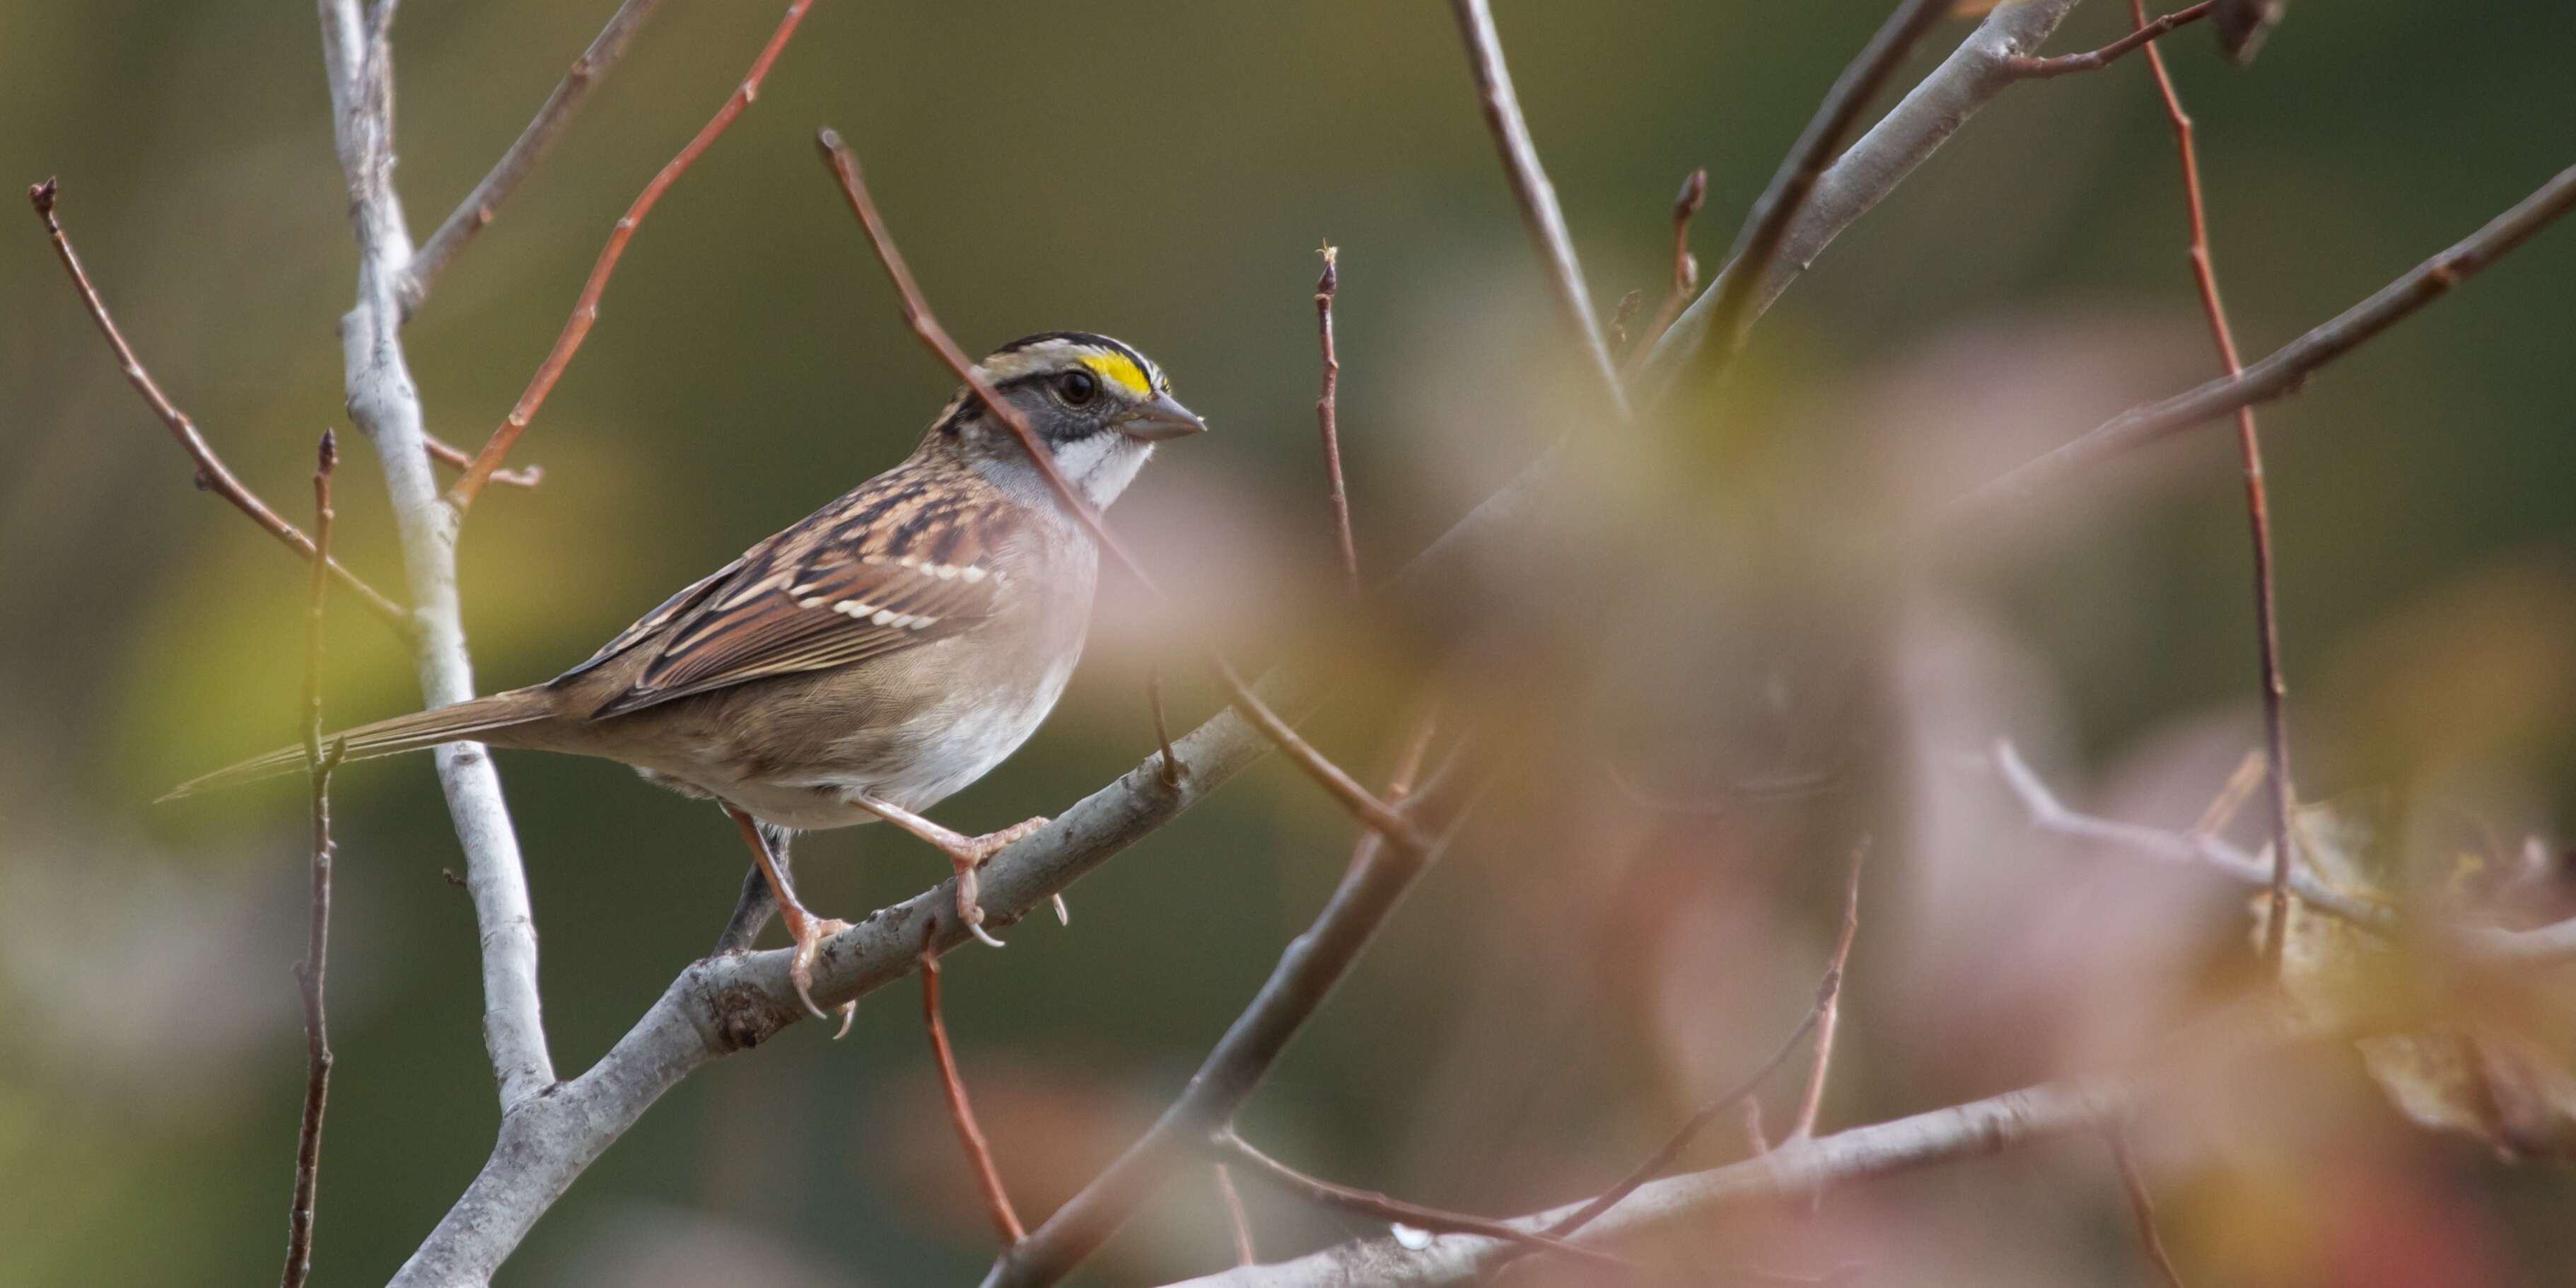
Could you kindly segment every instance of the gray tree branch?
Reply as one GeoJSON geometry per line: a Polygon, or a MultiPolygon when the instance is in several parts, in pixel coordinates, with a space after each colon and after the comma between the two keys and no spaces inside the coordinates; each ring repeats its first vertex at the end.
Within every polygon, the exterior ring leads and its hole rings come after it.
{"type": "MultiPolygon", "coordinates": [[[[396,518],[419,634],[416,657],[426,704],[437,708],[477,696],[460,613],[455,566],[456,513],[441,500],[423,441],[423,410],[402,350],[400,286],[412,249],[393,182],[391,2],[381,0],[371,20],[354,0],[318,0],[337,151],[348,186],[349,210],[359,254],[356,302],[341,322],[346,402],[353,421],[375,446],[396,518]]],[[[522,862],[495,768],[480,745],[458,744],[437,749],[437,771],[467,862],[467,883],[480,927],[485,994],[485,1040],[505,1114],[556,1081],[542,1026],[537,980],[537,943],[522,862]]]]}

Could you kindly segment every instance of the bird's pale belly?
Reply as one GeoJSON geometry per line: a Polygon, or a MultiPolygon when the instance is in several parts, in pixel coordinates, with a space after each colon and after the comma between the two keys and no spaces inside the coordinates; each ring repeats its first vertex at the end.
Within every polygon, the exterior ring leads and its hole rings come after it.
{"type": "Polygon", "coordinates": [[[838,730],[819,728],[810,731],[828,742],[824,755],[779,758],[775,766],[763,762],[774,758],[741,754],[737,741],[710,727],[708,753],[639,769],[646,778],[691,794],[705,794],[730,802],[766,822],[805,832],[879,821],[858,799],[873,798],[919,814],[981,778],[1019,748],[1040,725],[1060,697],[1075,664],[1069,656],[1057,664],[984,690],[961,711],[939,705],[897,722],[855,721],[838,730]]]}

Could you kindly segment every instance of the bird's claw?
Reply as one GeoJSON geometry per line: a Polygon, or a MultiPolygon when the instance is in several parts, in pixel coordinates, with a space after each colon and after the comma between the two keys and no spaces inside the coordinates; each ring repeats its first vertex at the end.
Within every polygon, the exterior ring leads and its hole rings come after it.
{"type": "MultiPolygon", "coordinates": [[[[977,869],[997,853],[1049,824],[1050,819],[1042,816],[1031,818],[1013,826],[970,839],[962,851],[950,855],[957,874],[957,905],[960,919],[973,937],[990,947],[1001,948],[1003,943],[984,928],[985,915],[981,907],[977,869]]],[[[1059,896],[1054,904],[1060,920],[1070,919],[1059,896]]]]}
{"type": "MultiPolygon", "coordinates": [[[[818,1019],[830,1019],[831,1015],[818,1005],[811,995],[812,970],[823,940],[851,928],[851,923],[835,919],[806,919],[794,928],[795,946],[790,969],[791,984],[806,1009],[818,1019]]],[[[855,1003],[855,998],[834,1008],[842,1020],[834,1040],[847,1034],[854,1019],[855,1003]]]]}

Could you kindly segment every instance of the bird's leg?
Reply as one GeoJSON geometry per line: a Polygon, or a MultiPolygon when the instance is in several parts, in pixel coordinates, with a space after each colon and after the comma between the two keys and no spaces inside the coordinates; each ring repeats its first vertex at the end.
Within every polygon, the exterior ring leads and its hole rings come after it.
{"type": "MultiPolygon", "coordinates": [[[[871,796],[855,797],[857,804],[934,846],[950,857],[958,878],[957,903],[960,917],[974,937],[995,948],[1003,945],[983,928],[984,914],[981,906],[976,871],[985,860],[1050,822],[1046,817],[1035,817],[1005,829],[972,838],[871,796]]],[[[1060,919],[1068,916],[1059,896],[1055,903],[1060,919]]]]}
{"type": "MultiPolygon", "coordinates": [[[[849,922],[818,918],[798,901],[788,880],[783,852],[773,855],[767,834],[752,816],[728,803],[723,808],[737,825],[752,850],[758,871],[765,879],[796,947],[791,964],[791,982],[807,1009],[818,1018],[831,1018],[811,999],[810,988],[813,963],[823,939],[851,927],[849,922]]],[[[843,1022],[835,1037],[846,1035],[855,1012],[854,999],[837,1008],[843,1022]]]]}
{"type": "MultiPolygon", "coordinates": [[[[736,905],[711,955],[749,950],[776,911],[779,903],[762,865],[755,863],[746,870],[736,905]]],[[[772,859],[783,881],[792,886],[792,867],[790,863],[790,845],[793,833],[786,829],[763,823],[762,829],[772,859]]]]}

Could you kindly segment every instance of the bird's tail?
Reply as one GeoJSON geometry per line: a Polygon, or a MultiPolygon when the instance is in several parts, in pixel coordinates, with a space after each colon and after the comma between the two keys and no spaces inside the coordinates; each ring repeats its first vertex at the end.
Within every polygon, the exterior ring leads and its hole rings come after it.
{"type": "MultiPolygon", "coordinates": [[[[430,748],[547,718],[553,711],[540,692],[523,688],[440,708],[363,725],[324,738],[323,745],[345,744],[345,759],[356,760],[430,748]]],[[[296,744],[184,782],[158,799],[164,801],[301,770],[307,763],[305,748],[296,744]]]]}

